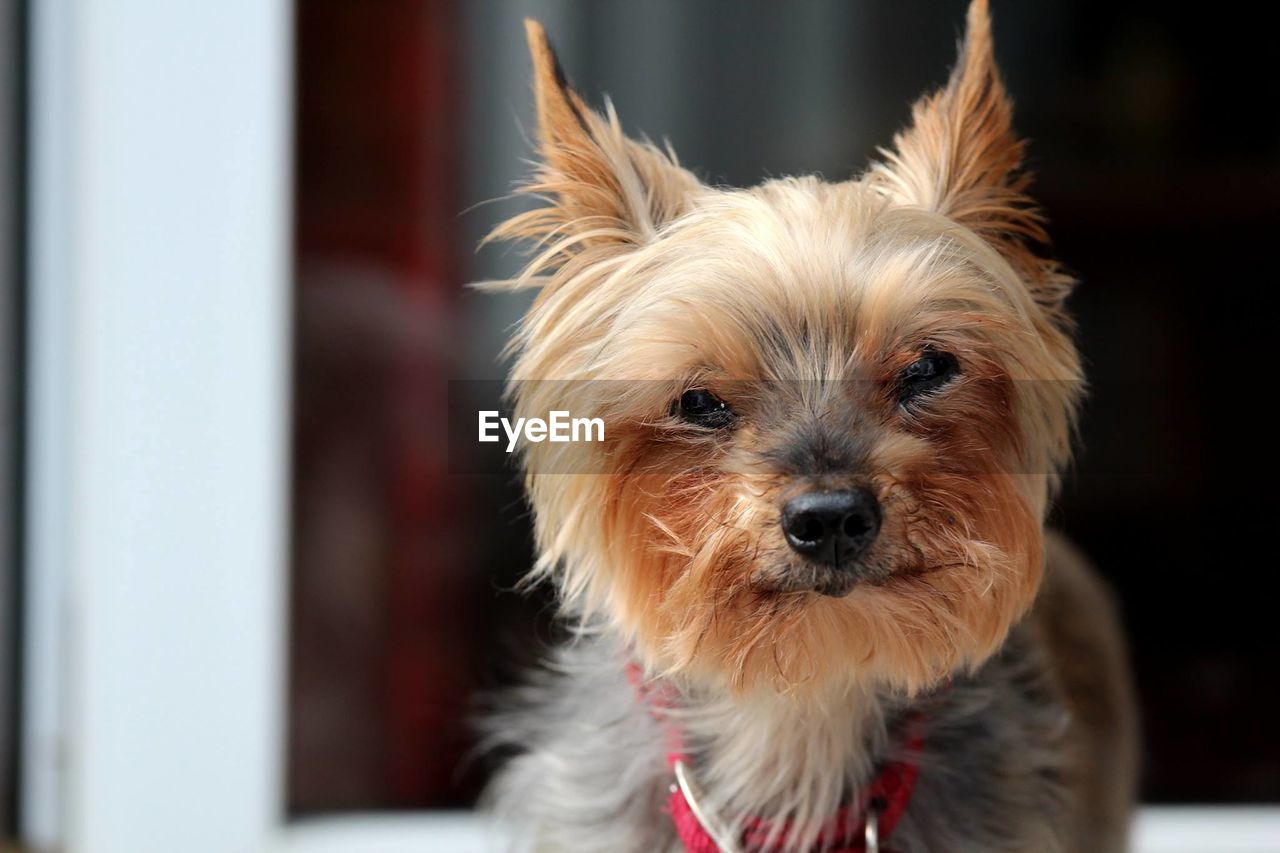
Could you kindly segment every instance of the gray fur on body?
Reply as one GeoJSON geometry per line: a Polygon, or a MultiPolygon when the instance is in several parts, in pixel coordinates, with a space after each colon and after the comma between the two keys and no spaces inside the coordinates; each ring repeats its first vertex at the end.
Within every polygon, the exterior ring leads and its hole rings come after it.
{"type": "MultiPolygon", "coordinates": [[[[848,730],[851,752],[839,760],[855,787],[870,780],[876,766],[892,756],[894,723],[914,708],[924,712],[926,723],[919,778],[910,805],[888,844],[894,851],[1054,851],[1071,849],[1067,783],[1070,715],[1056,696],[1047,660],[1027,629],[1015,628],[1003,650],[972,675],[957,676],[948,686],[909,703],[886,696],[849,694],[846,715],[834,714],[838,725],[848,730]]],[[[665,758],[665,733],[627,679],[625,651],[603,636],[587,636],[561,650],[554,665],[521,690],[507,710],[487,721],[493,738],[520,750],[493,782],[487,798],[520,849],[570,851],[681,851],[664,807],[671,779],[665,758]]],[[[694,756],[697,775],[712,775],[717,741],[713,735],[694,756]]],[[[684,692],[679,703],[694,715],[708,699],[684,692]]]]}

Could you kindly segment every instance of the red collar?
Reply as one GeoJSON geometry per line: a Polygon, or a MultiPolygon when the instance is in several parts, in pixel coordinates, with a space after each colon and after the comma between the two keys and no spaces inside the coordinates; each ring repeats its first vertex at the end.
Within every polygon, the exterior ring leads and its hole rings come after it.
{"type": "MultiPolygon", "coordinates": [[[[830,853],[866,853],[867,817],[873,810],[876,816],[876,834],[882,852],[909,804],[919,772],[919,758],[923,745],[923,715],[916,713],[905,720],[900,733],[902,758],[883,764],[870,784],[861,791],[856,801],[844,804],[824,826],[812,848],[830,853]]],[[[672,704],[669,694],[645,681],[640,667],[632,661],[627,666],[627,675],[640,698],[648,704],[651,712],[665,726],[667,741],[667,761],[679,783],[671,786],[667,809],[687,853],[720,853],[723,849],[698,813],[698,806],[686,794],[690,762],[679,731],[664,718],[661,712],[672,704]]],[[[761,818],[748,818],[743,825],[737,842],[741,850],[757,853],[771,853],[785,849],[790,827],[786,823],[779,829],[772,823],[761,818]]]]}

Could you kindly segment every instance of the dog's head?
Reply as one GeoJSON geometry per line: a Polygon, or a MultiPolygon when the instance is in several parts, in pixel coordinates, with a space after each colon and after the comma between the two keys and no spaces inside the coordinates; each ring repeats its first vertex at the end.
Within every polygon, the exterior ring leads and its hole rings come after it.
{"type": "Polygon", "coordinates": [[[500,226],[494,236],[536,240],[536,256],[512,286],[541,289],[517,333],[511,388],[518,415],[544,417],[554,409],[605,420],[605,442],[595,445],[530,444],[524,457],[540,552],[538,575],[554,576],[571,611],[608,619],[652,669],[731,687],[798,690],[850,679],[914,692],[991,654],[1032,601],[1042,573],[1042,517],[1069,448],[1081,374],[1062,302],[1071,282],[1033,249],[1045,236],[1019,170],[1023,147],[1010,128],[1010,106],[993,62],[986,2],[974,0],[957,66],[945,88],[915,105],[912,125],[861,179],[832,184],[812,177],[775,180],[745,191],[705,186],[667,151],[624,136],[611,106],[597,114],[569,85],[540,26],[527,24],[534,65],[541,166],[531,189],[547,203],[500,226]],[[589,454],[589,470],[556,471],[565,453],[589,454]]]}

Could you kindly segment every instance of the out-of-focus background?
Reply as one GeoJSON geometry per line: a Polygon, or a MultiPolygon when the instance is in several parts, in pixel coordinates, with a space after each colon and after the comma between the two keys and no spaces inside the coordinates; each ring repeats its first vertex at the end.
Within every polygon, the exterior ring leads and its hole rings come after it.
{"type": "MultiPolygon", "coordinates": [[[[908,118],[911,101],[946,78],[963,18],[964,0],[770,3],[377,3],[312,0],[298,7],[297,320],[290,805],[294,811],[467,804],[483,777],[483,764],[468,764],[467,710],[478,690],[499,684],[549,636],[543,599],[504,592],[530,563],[528,518],[516,478],[447,476],[439,412],[446,379],[500,377],[498,351],[524,299],[468,293],[463,283],[511,275],[522,257],[505,246],[475,252],[478,240],[519,202],[501,200],[528,171],[531,99],[521,17],[538,16],[551,32],[569,76],[592,103],[611,96],[628,130],[670,140],[683,161],[712,181],[744,186],[775,175],[816,172],[837,180],[856,173],[908,118]]],[[[1120,594],[1146,715],[1145,798],[1155,802],[1269,802],[1280,798],[1280,739],[1263,735],[1280,715],[1265,536],[1269,486],[1254,472],[1270,418],[1265,414],[1270,359],[1249,354],[1266,335],[1259,306],[1280,202],[1280,134],[1265,35],[1233,17],[1157,3],[994,3],[996,47],[1059,255],[1082,281],[1072,300],[1091,383],[1078,460],[1053,518],[1094,558],[1120,594]]]]}
{"type": "MultiPolygon", "coordinates": [[[[474,294],[466,283],[511,275],[523,257],[510,246],[475,247],[492,226],[529,202],[507,197],[530,169],[532,118],[523,17],[543,21],[575,86],[597,107],[608,94],[630,133],[669,140],[684,162],[709,181],[742,186],[785,173],[851,177],[907,121],[911,102],[946,79],[964,16],[965,0],[651,0],[375,0],[228,0],[195,11],[148,0],[0,0],[0,475],[0,833],[43,849],[244,849],[242,836],[200,834],[202,825],[266,827],[279,820],[471,807],[488,771],[469,721],[485,695],[510,683],[558,636],[547,594],[510,591],[531,562],[529,520],[516,475],[450,473],[445,406],[450,380],[501,378],[499,351],[528,296],[474,294]],[[153,811],[164,829],[124,825],[130,806],[153,811]]],[[[1280,115],[1272,29],[1236,10],[1132,0],[993,0],[996,48],[1059,256],[1082,281],[1071,301],[1091,383],[1078,456],[1052,519],[1088,552],[1119,593],[1145,716],[1143,799],[1152,805],[1280,803],[1280,686],[1275,677],[1275,560],[1269,549],[1272,341],[1264,299],[1274,284],[1272,245],[1280,217],[1280,115]]]]}

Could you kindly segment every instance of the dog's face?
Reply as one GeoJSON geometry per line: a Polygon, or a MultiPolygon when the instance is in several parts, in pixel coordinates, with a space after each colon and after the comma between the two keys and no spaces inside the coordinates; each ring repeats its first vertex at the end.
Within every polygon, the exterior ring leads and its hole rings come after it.
{"type": "Polygon", "coordinates": [[[659,149],[624,138],[613,114],[593,114],[566,82],[540,28],[530,24],[543,163],[535,190],[552,201],[501,226],[497,236],[540,239],[540,252],[516,285],[542,288],[517,337],[512,387],[518,415],[544,417],[553,409],[605,420],[606,440],[600,446],[531,444],[524,457],[541,555],[538,572],[555,576],[571,609],[608,618],[652,669],[737,689],[801,690],[852,681],[914,691],[990,655],[1035,596],[1042,568],[1041,530],[1045,505],[1068,453],[1080,371],[1061,303],[1070,282],[1026,244],[1044,237],[1015,170],[1022,156],[992,59],[985,3],[974,2],[962,57],[946,89],[915,106],[914,127],[900,134],[887,158],[856,182],[780,179],[749,190],[709,189],[659,149]],[[590,454],[590,470],[555,472],[565,453],[590,454]]]}

